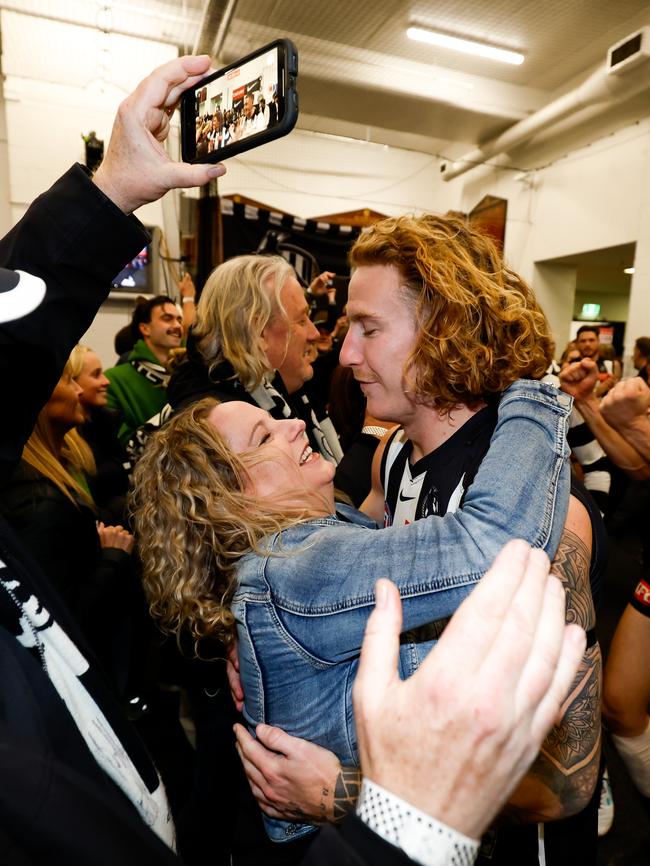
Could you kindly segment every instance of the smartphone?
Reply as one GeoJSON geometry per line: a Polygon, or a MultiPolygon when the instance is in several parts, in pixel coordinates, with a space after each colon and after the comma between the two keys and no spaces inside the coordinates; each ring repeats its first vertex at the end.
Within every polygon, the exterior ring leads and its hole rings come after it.
{"type": "Polygon", "coordinates": [[[182,159],[187,162],[220,162],[232,156],[288,134],[294,127],[298,116],[298,96],[296,88],[298,65],[297,49],[289,39],[281,39],[273,42],[205,78],[184,93],[181,100],[181,127],[182,159]]]}

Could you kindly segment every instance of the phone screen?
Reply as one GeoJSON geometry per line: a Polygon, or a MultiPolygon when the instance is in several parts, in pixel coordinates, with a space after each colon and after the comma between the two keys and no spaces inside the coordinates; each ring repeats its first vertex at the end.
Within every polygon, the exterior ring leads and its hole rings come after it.
{"type": "Polygon", "coordinates": [[[230,145],[260,136],[281,122],[284,116],[284,99],[280,47],[274,46],[265,52],[205,83],[195,91],[194,121],[195,125],[196,159],[200,161],[230,145]]]}

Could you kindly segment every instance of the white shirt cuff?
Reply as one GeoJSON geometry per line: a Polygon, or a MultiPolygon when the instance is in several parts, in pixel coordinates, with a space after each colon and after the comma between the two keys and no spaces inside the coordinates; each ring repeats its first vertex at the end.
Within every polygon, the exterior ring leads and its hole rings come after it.
{"type": "Polygon", "coordinates": [[[436,820],[370,780],[364,777],[357,805],[357,815],[371,829],[386,841],[402,849],[406,855],[422,866],[473,866],[479,847],[479,842],[460,833],[436,820]]]}

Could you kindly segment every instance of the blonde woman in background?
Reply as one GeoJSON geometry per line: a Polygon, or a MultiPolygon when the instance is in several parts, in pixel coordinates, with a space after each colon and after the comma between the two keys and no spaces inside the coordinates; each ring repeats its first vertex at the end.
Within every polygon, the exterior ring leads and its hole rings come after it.
{"type": "Polygon", "coordinates": [[[125,503],[128,486],[128,474],[125,468],[127,455],[117,436],[122,422],[119,412],[108,407],[108,380],[103,371],[101,360],[93,350],[87,346],[77,345],[70,356],[76,384],[82,389],[79,398],[84,419],[78,431],[91,449],[95,465],[94,472],[87,473],[90,490],[96,507],[98,519],[108,524],[121,524],[125,519],[125,503]]]}
{"type": "Polygon", "coordinates": [[[97,520],[96,508],[90,491],[89,480],[96,468],[91,449],[78,432],[77,425],[83,424],[85,417],[79,398],[83,388],[74,380],[81,374],[86,352],[80,347],[75,347],[53,392],[39,415],[16,470],[1,487],[0,508],[39,564],[62,602],[73,613],[91,645],[115,678],[122,679],[115,663],[114,644],[118,638],[124,603],[124,593],[131,581],[130,557],[134,537],[121,526],[106,526],[97,520]]]}

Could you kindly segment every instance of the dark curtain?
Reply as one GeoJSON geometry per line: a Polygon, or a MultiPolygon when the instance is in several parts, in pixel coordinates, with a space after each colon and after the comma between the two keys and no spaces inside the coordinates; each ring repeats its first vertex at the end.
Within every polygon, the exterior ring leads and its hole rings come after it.
{"type": "Polygon", "coordinates": [[[319,272],[328,270],[342,276],[350,274],[347,259],[348,250],[359,233],[359,229],[355,227],[319,223],[250,206],[227,199],[221,199],[224,260],[237,255],[255,252],[268,231],[273,231],[282,236],[282,242],[305,250],[313,255],[317,261],[319,272]]]}

